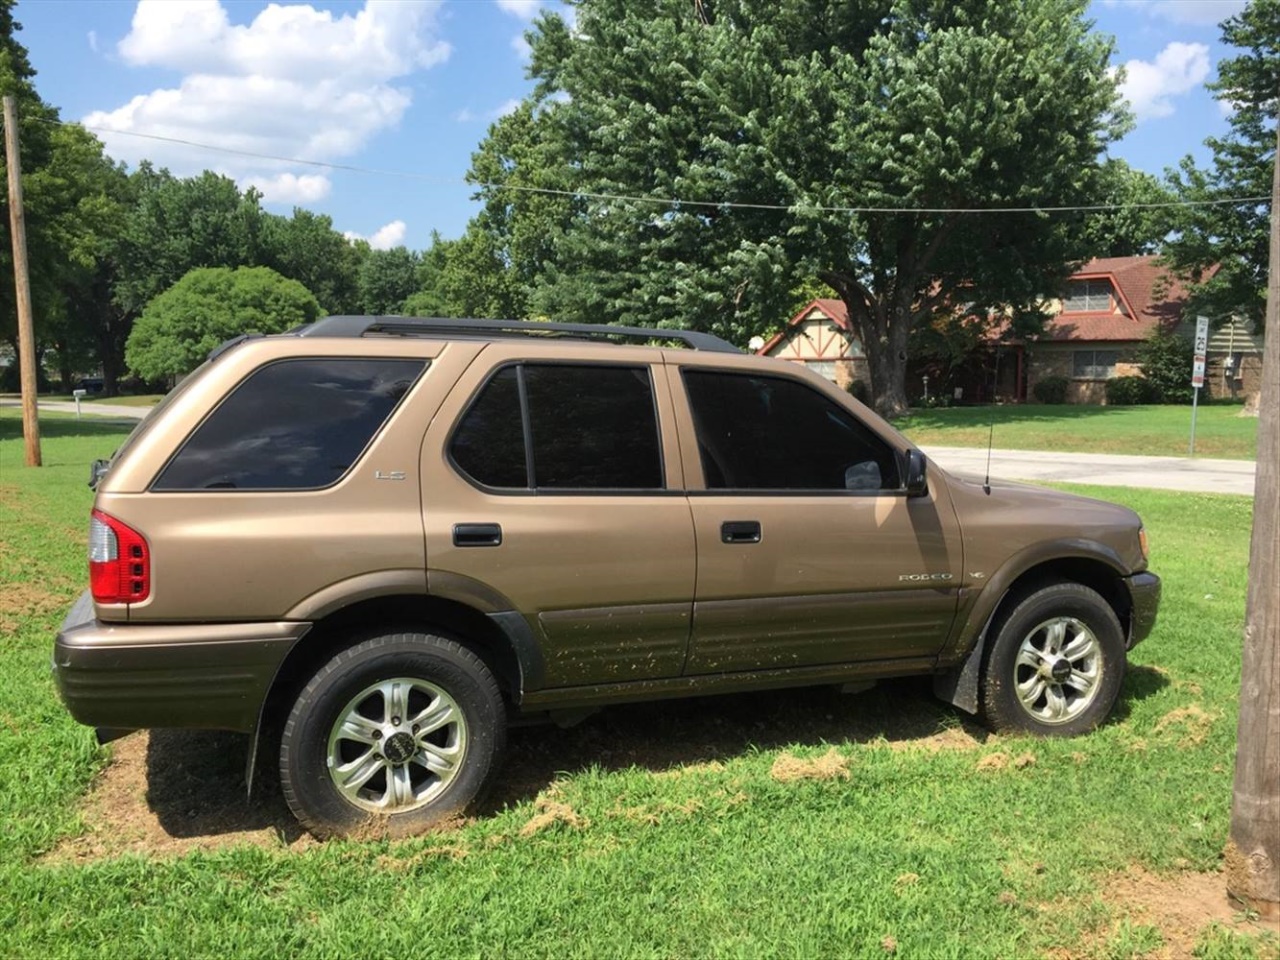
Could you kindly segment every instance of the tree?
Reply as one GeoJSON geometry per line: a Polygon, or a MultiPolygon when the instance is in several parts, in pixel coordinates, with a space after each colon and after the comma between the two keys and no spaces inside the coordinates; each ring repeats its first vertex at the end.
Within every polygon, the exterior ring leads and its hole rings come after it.
{"type": "MultiPolygon", "coordinates": [[[[855,4],[826,0],[627,3],[623,0],[582,0],[572,35],[556,15],[543,14],[532,34],[536,90],[528,116],[538,151],[502,151],[512,164],[555,165],[580,200],[559,231],[550,231],[552,250],[537,273],[530,310],[562,319],[705,328],[739,342],[778,324],[797,285],[815,275],[839,294],[867,351],[876,405],[891,416],[904,410],[908,333],[954,295],[959,286],[980,291],[984,304],[1024,304],[1062,282],[1081,239],[1071,220],[1044,215],[932,213],[960,208],[1054,206],[1095,201],[1101,192],[1098,155],[1122,127],[1114,79],[1108,72],[1111,42],[1090,31],[1082,0],[963,0],[885,0],[855,4]],[[891,208],[892,213],[846,211],[850,207],[891,208]]],[[[500,193],[486,203],[486,213],[507,199],[500,193]]]]}
{"type": "Polygon", "coordinates": [[[405,300],[417,291],[419,255],[401,246],[388,250],[368,250],[359,267],[358,280],[358,299],[362,313],[377,315],[400,314],[405,300]]]}
{"type": "Polygon", "coordinates": [[[1183,207],[1176,224],[1178,234],[1163,248],[1164,261],[1189,284],[1188,312],[1220,319],[1239,314],[1261,324],[1264,314],[1268,250],[1268,203],[1275,152],[1277,104],[1280,93],[1280,0],[1255,0],[1240,13],[1226,20],[1221,27],[1223,42],[1239,49],[1240,55],[1220,61],[1217,80],[1208,85],[1217,99],[1232,108],[1227,136],[1205,140],[1212,153],[1212,165],[1204,170],[1187,156],[1170,179],[1172,187],[1187,201],[1218,201],[1252,196],[1254,203],[1217,203],[1183,207]]]}
{"type": "Polygon", "coordinates": [[[129,368],[144,379],[153,380],[184,375],[199,365],[213,348],[230,338],[247,332],[276,333],[317,320],[320,305],[304,286],[265,267],[203,268],[194,270],[148,304],[129,336],[126,355],[129,368]]]}
{"type": "Polygon", "coordinates": [[[1080,212],[1079,226],[1083,234],[1081,253],[1091,257],[1121,257],[1157,253],[1173,225],[1174,217],[1171,207],[1150,206],[1157,204],[1172,204],[1176,199],[1175,194],[1157,177],[1131,167],[1121,159],[1109,158],[1102,164],[1099,203],[1115,205],[1113,210],[1080,212]]]}
{"type": "Polygon", "coordinates": [[[359,277],[362,253],[334,228],[331,217],[295,207],[290,218],[264,214],[261,231],[262,265],[270,267],[282,275],[298,281],[314,294],[325,314],[355,314],[360,308],[359,277]]]}

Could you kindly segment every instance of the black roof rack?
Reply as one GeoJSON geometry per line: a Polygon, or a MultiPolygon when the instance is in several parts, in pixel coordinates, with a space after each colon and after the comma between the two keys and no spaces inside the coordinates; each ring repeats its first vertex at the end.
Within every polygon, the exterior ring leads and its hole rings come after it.
{"type": "Polygon", "coordinates": [[[463,318],[430,318],[387,316],[330,316],[291,332],[302,337],[362,337],[368,335],[449,337],[453,336],[506,338],[539,337],[648,343],[655,341],[675,341],[690,349],[714,352],[741,353],[739,348],[717,336],[691,331],[590,324],[463,318]]]}

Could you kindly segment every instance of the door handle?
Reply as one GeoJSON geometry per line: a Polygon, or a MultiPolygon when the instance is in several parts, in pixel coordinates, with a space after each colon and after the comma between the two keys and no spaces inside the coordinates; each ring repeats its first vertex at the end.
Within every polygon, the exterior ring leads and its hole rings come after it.
{"type": "Polygon", "coordinates": [[[757,521],[726,521],[721,524],[721,538],[723,543],[730,544],[750,544],[760,542],[762,537],[761,524],[757,521]]]}
{"type": "Polygon", "coordinates": [[[464,523],[453,525],[453,544],[457,547],[478,547],[499,546],[502,542],[502,531],[500,525],[495,523],[464,523]]]}

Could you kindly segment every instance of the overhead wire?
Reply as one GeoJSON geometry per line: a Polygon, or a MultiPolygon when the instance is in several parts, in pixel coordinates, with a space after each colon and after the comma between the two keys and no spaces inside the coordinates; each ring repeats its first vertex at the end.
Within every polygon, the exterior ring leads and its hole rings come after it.
{"type": "Polygon", "coordinates": [[[156,134],[122,130],[68,121],[36,118],[39,122],[62,126],[75,126],[94,133],[131,137],[242,157],[343,172],[407,179],[446,185],[499,190],[609,202],[646,203],[666,206],[704,208],[717,210],[736,209],[799,213],[940,215],[945,214],[975,215],[980,214],[1099,212],[1127,209],[1164,209],[1182,207],[1239,205],[1269,203],[1270,196],[1260,196],[1188,200],[1070,205],[981,207],[918,207],[865,205],[777,204],[722,200],[696,200],[563,189],[440,177],[419,172],[373,168],[327,161],[270,154],[156,134]]]}

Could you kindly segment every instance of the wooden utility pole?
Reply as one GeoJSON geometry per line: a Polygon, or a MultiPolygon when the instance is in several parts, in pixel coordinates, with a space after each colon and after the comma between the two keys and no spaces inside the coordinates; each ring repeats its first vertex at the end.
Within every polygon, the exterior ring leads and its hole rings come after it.
{"type": "Polygon", "coordinates": [[[1243,648],[1237,750],[1230,835],[1227,853],[1227,891],[1267,918],[1280,917],[1280,127],[1278,123],[1270,219],[1269,273],[1262,378],[1260,396],[1255,491],[1245,629],[1243,648]]]}
{"type": "Polygon", "coordinates": [[[3,116],[8,182],[8,196],[15,277],[18,339],[25,460],[27,466],[38,466],[42,464],[37,403],[38,387],[27,254],[16,105],[13,96],[7,95],[3,99],[3,116]]]}

